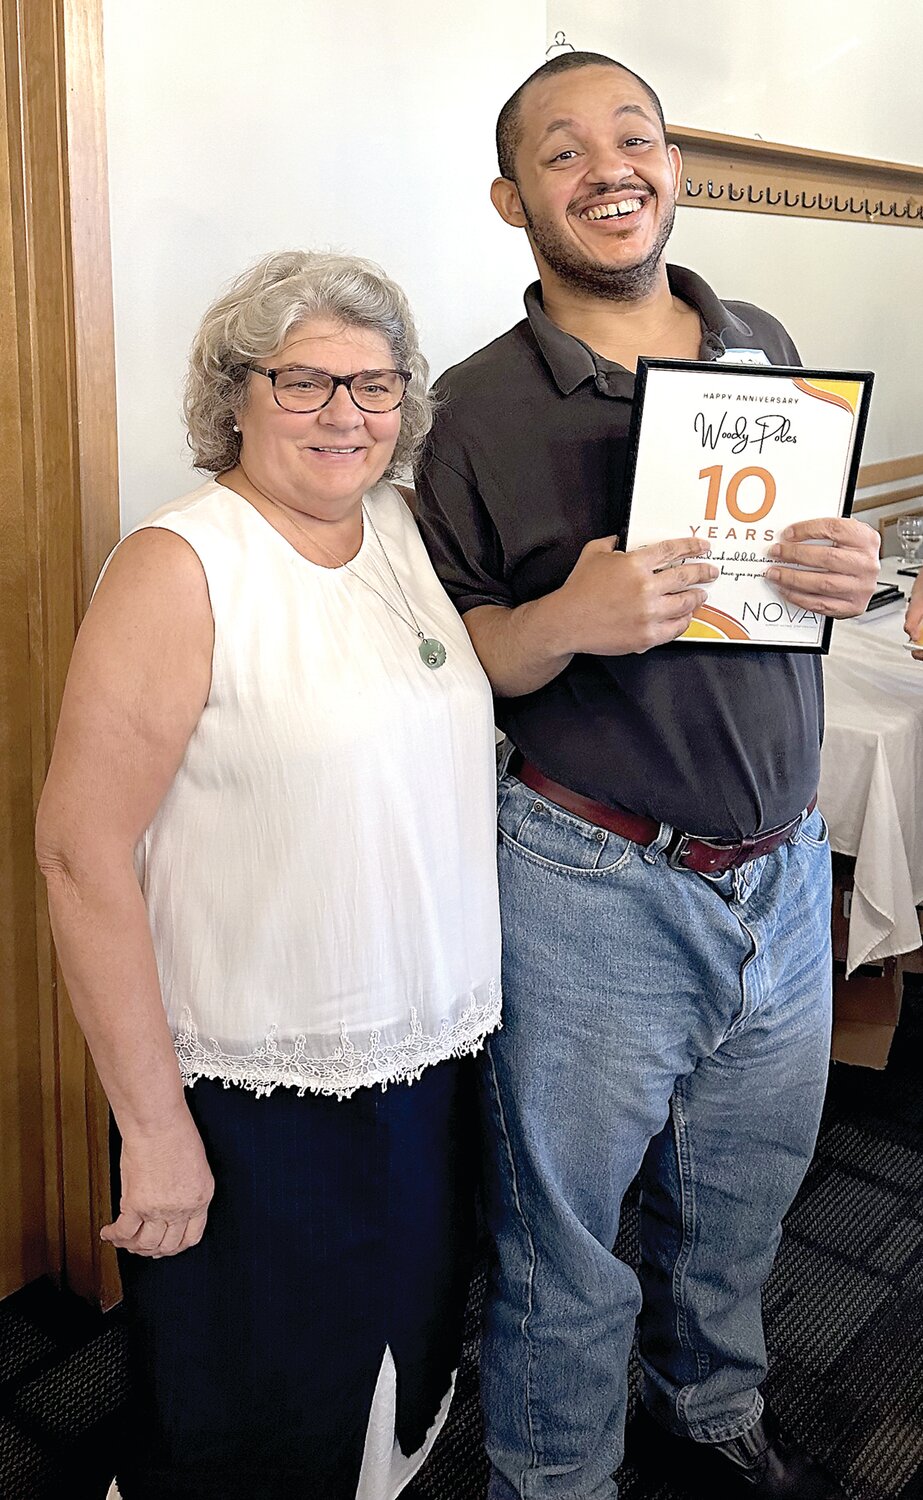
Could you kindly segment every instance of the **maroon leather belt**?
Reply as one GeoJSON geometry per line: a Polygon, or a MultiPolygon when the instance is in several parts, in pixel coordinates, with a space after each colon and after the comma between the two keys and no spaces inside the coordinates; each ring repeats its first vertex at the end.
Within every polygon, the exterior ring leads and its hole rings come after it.
{"type": "MultiPolygon", "coordinates": [[[[665,851],[670,865],[709,875],[724,873],[770,853],[789,841],[816,805],[816,795],[802,814],[784,825],[753,838],[734,843],[697,837],[675,830],[665,851]]],[[[648,845],[658,836],[661,825],[653,819],[601,803],[569,789],[543,774],[516,751],[511,758],[508,767],[509,771],[538,795],[580,818],[638,844],[648,845]]]]}

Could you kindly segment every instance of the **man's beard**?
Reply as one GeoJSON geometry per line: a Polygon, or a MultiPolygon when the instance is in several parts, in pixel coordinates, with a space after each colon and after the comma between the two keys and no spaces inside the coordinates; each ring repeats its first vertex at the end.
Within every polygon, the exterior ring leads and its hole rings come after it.
{"type": "Polygon", "coordinates": [[[634,265],[619,266],[580,257],[579,253],[552,222],[535,218],[520,198],[534,248],[563,283],[573,290],[584,295],[628,302],[639,300],[648,295],[656,284],[660,260],[672,230],[675,217],[675,203],[671,203],[662,218],[655,242],[646,256],[634,265]]]}

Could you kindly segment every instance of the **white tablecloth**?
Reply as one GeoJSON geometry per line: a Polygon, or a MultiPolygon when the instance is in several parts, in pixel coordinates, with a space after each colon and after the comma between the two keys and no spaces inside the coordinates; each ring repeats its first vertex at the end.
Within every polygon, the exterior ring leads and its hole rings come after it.
{"type": "MultiPolygon", "coordinates": [[[[923,902],[923,662],[915,661],[903,647],[902,608],[860,621],[836,622],[830,654],[824,661],[826,724],[818,804],[829,825],[832,849],[856,858],[855,883],[850,920],[847,973],[860,964],[909,951],[921,945],[916,905],[923,902]]],[[[882,565],[882,581],[897,582],[908,594],[913,580],[897,578],[894,558],[882,565]]]]}

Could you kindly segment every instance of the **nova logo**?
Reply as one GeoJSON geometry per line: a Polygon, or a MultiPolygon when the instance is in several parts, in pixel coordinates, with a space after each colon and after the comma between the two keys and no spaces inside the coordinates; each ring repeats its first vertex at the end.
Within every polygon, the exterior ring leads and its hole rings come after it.
{"type": "Polygon", "coordinates": [[[783,621],[792,625],[803,625],[820,623],[816,613],[799,607],[775,601],[752,604],[745,601],[742,608],[742,617],[744,621],[749,619],[766,624],[776,624],[783,621]]]}

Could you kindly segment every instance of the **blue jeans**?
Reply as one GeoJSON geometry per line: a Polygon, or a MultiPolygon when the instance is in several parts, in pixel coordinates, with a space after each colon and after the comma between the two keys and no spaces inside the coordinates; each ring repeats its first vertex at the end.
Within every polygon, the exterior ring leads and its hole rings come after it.
{"type": "Polygon", "coordinates": [[[760,1383],[767,1371],[760,1296],[778,1245],[782,1218],[797,1192],[813,1151],[826,1082],[831,1010],[829,851],[822,816],[815,810],[786,847],[715,879],[670,867],[663,853],[668,827],[645,849],[542,800],[507,772],[500,782],[500,879],[504,937],[504,1028],[489,1041],[482,1074],[488,1125],[488,1212],[498,1255],[487,1304],[482,1370],[487,1445],[493,1467],[490,1500],[613,1500],[623,1448],[628,1358],[638,1313],[645,1404],[667,1428],[703,1441],[723,1441],[744,1432],[761,1415],[760,1383]],[[624,1193],[641,1170],[641,1278],[612,1255],[624,1193]]]}

